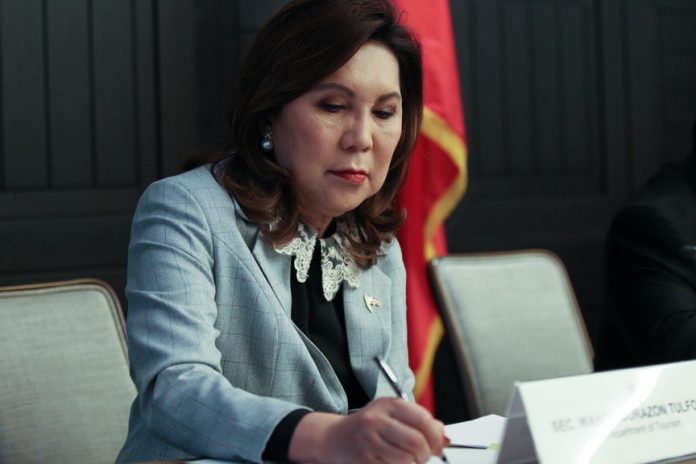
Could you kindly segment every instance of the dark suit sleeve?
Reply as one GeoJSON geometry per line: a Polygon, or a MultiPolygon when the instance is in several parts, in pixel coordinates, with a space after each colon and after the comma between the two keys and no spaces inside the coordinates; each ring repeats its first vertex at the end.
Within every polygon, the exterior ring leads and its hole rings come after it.
{"type": "Polygon", "coordinates": [[[276,427],[270,437],[266,445],[263,455],[264,460],[281,461],[287,461],[290,442],[296,428],[301,419],[312,411],[304,409],[298,409],[288,414],[276,427]]]}
{"type": "Polygon", "coordinates": [[[694,267],[696,263],[691,263],[680,255],[680,249],[685,244],[673,217],[653,206],[642,205],[627,208],[618,214],[609,233],[607,245],[608,288],[615,320],[625,340],[636,359],[641,364],[669,362],[696,358],[696,295],[693,286],[694,267]]]}

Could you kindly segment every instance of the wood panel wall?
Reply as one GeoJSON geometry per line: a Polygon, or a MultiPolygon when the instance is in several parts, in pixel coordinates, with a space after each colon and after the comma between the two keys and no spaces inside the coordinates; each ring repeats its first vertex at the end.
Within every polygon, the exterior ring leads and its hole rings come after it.
{"type": "MultiPolygon", "coordinates": [[[[547,248],[559,254],[568,266],[585,307],[602,304],[598,275],[601,258],[601,242],[612,212],[624,187],[617,161],[602,139],[607,129],[603,94],[606,84],[600,74],[604,68],[600,29],[598,3],[590,0],[522,0],[510,1],[472,0],[464,4],[457,2],[454,14],[463,20],[456,31],[463,85],[469,143],[470,186],[465,198],[448,223],[451,250],[456,252],[536,247],[547,248]]],[[[594,324],[593,312],[586,312],[587,323],[594,324]]]]}
{"type": "MultiPolygon", "coordinates": [[[[603,244],[614,211],[664,162],[679,160],[688,154],[691,143],[690,127],[696,117],[696,2],[685,0],[470,0],[452,3],[469,140],[470,189],[447,225],[451,252],[545,247],[560,255],[567,267],[592,338],[596,341],[605,305],[603,244]]],[[[450,406],[439,411],[446,421],[462,419],[465,409],[447,376],[448,353],[445,346],[439,354],[440,394],[449,398],[450,406]]]]}
{"type": "Polygon", "coordinates": [[[129,225],[133,206],[143,187],[157,177],[154,97],[153,44],[153,9],[149,2],[64,0],[56,1],[26,0],[1,0],[0,8],[0,175],[0,284],[32,282],[80,276],[100,277],[114,284],[122,284],[129,225]]]}
{"type": "Polygon", "coordinates": [[[542,246],[558,253],[567,265],[593,335],[604,300],[602,276],[602,245],[609,221],[618,206],[666,161],[684,158],[690,147],[690,127],[696,115],[696,38],[696,3],[682,0],[595,1],[591,0],[473,0],[453,3],[469,141],[471,182],[467,195],[447,225],[453,252],[542,246]]]}
{"type": "Polygon", "coordinates": [[[691,147],[691,139],[688,135],[696,113],[696,3],[689,0],[625,0],[627,53],[628,114],[630,129],[627,143],[631,152],[628,168],[632,189],[638,188],[663,162],[679,159],[691,147]]]}

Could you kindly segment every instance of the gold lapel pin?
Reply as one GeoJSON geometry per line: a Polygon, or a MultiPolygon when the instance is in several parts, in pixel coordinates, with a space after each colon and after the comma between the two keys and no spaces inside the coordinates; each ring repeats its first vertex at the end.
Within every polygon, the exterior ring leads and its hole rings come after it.
{"type": "Polygon", "coordinates": [[[364,294],[364,299],[367,309],[371,312],[372,312],[377,308],[381,306],[381,302],[379,298],[371,296],[364,294]]]}

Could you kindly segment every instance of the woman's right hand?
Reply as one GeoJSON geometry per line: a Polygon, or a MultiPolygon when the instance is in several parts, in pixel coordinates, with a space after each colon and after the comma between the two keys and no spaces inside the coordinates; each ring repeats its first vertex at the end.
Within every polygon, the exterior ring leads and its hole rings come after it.
{"type": "Polygon", "coordinates": [[[423,407],[397,398],[380,398],[371,402],[360,410],[347,416],[323,413],[310,413],[299,422],[293,434],[288,451],[288,458],[294,462],[332,463],[389,463],[400,464],[425,463],[433,455],[441,456],[445,445],[444,426],[423,407]]]}

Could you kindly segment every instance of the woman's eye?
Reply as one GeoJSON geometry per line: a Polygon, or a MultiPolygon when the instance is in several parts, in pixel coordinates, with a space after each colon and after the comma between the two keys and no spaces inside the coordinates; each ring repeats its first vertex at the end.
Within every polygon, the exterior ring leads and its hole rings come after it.
{"type": "Polygon", "coordinates": [[[336,113],[344,109],[344,106],[339,104],[329,103],[321,103],[321,108],[326,111],[332,113],[336,113]]]}
{"type": "Polygon", "coordinates": [[[374,113],[377,118],[382,119],[387,119],[393,116],[394,115],[394,111],[388,110],[375,110],[374,113]]]}

